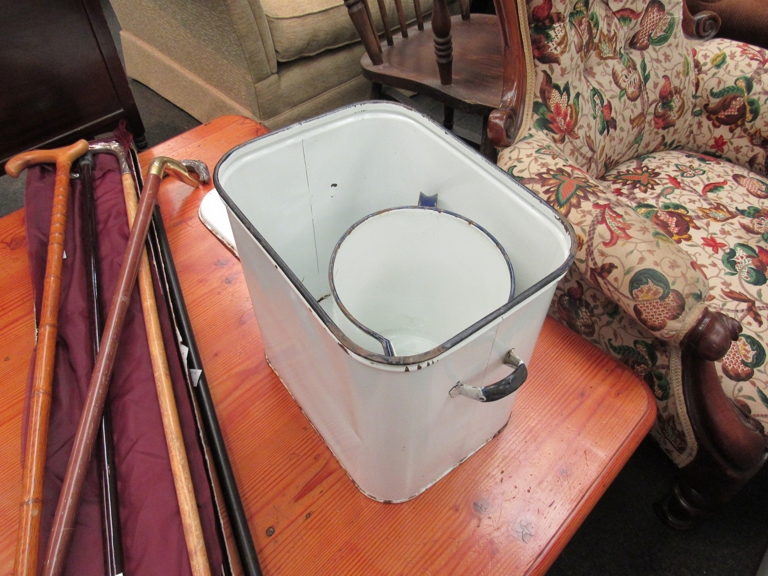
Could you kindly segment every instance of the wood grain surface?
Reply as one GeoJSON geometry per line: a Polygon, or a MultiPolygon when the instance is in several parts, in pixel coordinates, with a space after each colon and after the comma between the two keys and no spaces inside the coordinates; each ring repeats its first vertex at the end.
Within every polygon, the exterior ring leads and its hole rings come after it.
{"type": "MultiPolygon", "coordinates": [[[[648,388],[629,371],[556,322],[547,319],[530,364],[530,375],[514,406],[510,423],[498,436],[425,493],[404,504],[380,504],[361,495],[266,362],[239,261],[202,226],[196,213],[207,188],[198,191],[166,178],[160,192],[161,209],[209,383],[264,574],[543,574],[559,553],[650,428],[656,412],[648,388]]],[[[0,402],[0,575],[11,572],[21,474],[19,463],[23,392],[33,340],[32,307],[21,217],[18,212],[0,220],[0,344],[2,350],[0,402]]],[[[226,150],[265,131],[245,118],[225,117],[202,126],[142,154],[145,167],[155,155],[205,160],[212,169],[226,150]]]]}
{"type": "Polygon", "coordinates": [[[20,514],[20,500],[22,492],[22,416],[26,407],[24,400],[26,383],[32,360],[35,342],[34,300],[28,262],[23,210],[0,219],[0,383],[0,488],[0,574],[7,575],[13,570],[20,514]]]}
{"type": "Polygon", "coordinates": [[[70,185],[70,170],[73,162],[88,151],[88,143],[83,139],[69,146],[50,150],[35,150],[23,152],[9,159],[5,167],[8,174],[17,177],[30,166],[43,163],[56,163],[56,172],[52,211],[38,330],[35,364],[25,450],[21,508],[21,516],[14,573],[20,576],[36,576],[43,502],[45,467],[55,361],[62,282],[62,271],[65,254],[64,246],[70,185]]]}
{"type": "Polygon", "coordinates": [[[431,23],[425,23],[425,32],[419,32],[412,28],[408,39],[394,37],[394,46],[382,46],[382,65],[376,65],[368,54],[362,57],[361,62],[364,77],[374,82],[404,90],[410,90],[427,95],[464,112],[482,115],[499,106],[502,98],[503,79],[500,72],[503,68],[502,39],[498,17],[473,13],[470,20],[466,21],[457,16],[451,18],[452,82],[448,85],[442,85],[436,62],[434,36],[431,23]]]}

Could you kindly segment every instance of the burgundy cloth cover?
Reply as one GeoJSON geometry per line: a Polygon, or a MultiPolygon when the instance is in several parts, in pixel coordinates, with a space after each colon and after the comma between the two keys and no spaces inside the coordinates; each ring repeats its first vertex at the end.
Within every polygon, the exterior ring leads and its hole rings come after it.
{"type": "MultiPolygon", "coordinates": [[[[121,523],[126,575],[184,575],[191,574],[152,371],[139,294],[138,285],[133,292],[118,350],[107,401],[112,413],[121,523]]],[[[88,323],[85,263],[82,247],[81,181],[72,179],[67,216],[61,298],[44,491],[44,499],[38,572],[41,570],[56,506],[90,379],[93,363],[88,323]]],[[[109,309],[129,233],[118,162],[111,154],[96,154],[94,180],[100,263],[100,304],[104,320],[109,309]]],[[[163,297],[157,296],[171,374],[212,573],[222,574],[222,554],[216,527],[215,513],[196,431],[194,418],[163,297]]],[[[99,474],[95,455],[90,463],[64,573],[73,576],[103,575],[105,571],[99,474]]],[[[28,247],[35,294],[36,321],[39,321],[55,173],[53,165],[41,165],[28,169],[25,200],[28,247]]],[[[25,405],[24,441],[31,388],[30,377],[25,405]]]]}

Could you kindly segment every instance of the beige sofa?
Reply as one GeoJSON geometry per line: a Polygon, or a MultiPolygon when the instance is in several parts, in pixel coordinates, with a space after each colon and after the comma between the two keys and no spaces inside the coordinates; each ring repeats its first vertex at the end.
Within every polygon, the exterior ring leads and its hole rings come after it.
{"type": "MultiPolygon", "coordinates": [[[[144,84],[203,122],[225,114],[238,114],[253,118],[273,129],[368,97],[371,85],[361,77],[359,62],[363,49],[342,0],[111,0],[122,29],[121,37],[128,76],[144,84]]],[[[404,2],[409,21],[414,18],[412,3],[404,2]]],[[[432,10],[430,1],[421,3],[425,11],[432,10]]]]}

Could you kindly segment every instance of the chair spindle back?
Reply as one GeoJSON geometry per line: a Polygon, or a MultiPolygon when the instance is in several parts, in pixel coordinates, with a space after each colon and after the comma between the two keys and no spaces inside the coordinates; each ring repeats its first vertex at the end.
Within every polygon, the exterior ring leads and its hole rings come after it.
{"type": "MultiPolygon", "coordinates": [[[[452,48],[450,32],[451,28],[450,17],[446,0],[434,0],[433,5],[432,25],[434,37],[436,60],[442,85],[452,84],[452,48]]],[[[377,31],[377,25],[368,0],[345,0],[345,5],[363,43],[369,58],[374,65],[383,64],[382,50],[377,31]]],[[[376,0],[387,46],[394,46],[394,40],[389,12],[385,0],[376,0]]],[[[408,28],[402,0],[394,0],[398,25],[402,39],[408,39],[408,28]]],[[[424,19],[420,0],[413,0],[417,28],[420,32],[424,30],[424,19]]],[[[460,0],[461,19],[469,21],[470,15],[469,0],[460,0]]]]}

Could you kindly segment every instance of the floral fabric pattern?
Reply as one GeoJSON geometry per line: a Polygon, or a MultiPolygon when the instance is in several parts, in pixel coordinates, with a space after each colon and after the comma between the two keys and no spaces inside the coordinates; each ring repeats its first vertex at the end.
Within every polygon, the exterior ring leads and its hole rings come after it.
{"type": "Polygon", "coordinates": [[[759,206],[768,188],[768,180],[730,162],[709,156],[679,151],[670,151],[641,157],[617,167],[605,175],[606,180],[618,185],[612,192],[621,197],[640,214],[652,220],[660,213],[668,214],[667,220],[679,223],[675,228],[658,226],[669,240],[684,248],[707,278],[709,289],[707,305],[740,321],[744,327],[739,340],[733,344],[725,358],[716,364],[726,393],[761,431],[768,423],[768,370],[766,366],[766,350],[768,346],[768,304],[763,303],[763,288],[768,282],[768,210],[759,206]],[[630,168],[651,171],[666,171],[666,182],[644,189],[623,184],[616,176],[630,168]]]}
{"type": "MultiPolygon", "coordinates": [[[[536,192],[570,220],[577,235],[578,248],[574,263],[593,286],[601,289],[656,337],[667,340],[675,339],[679,332],[698,318],[708,294],[707,278],[686,253],[620,197],[606,192],[604,183],[595,179],[561,155],[548,137],[541,133],[534,133],[514,147],[514,159],[507,155],[507,171],[522,183],[536,192]]],[[[658,187],[657,177],[641,169],[635,172],[626,171],[627,188],[647,189],[658,187]]]]}
{"type": "Polygon", "coordinates": [[[540,97],[534,104],[534,130],[547,132],[567,156],[593,177],[599,177],[613,165],[643,153],[672,147],[691,131],[692,119],[686,112],[686,96],[692,93],[695,79],[690,50],[680,28],[681,0],[643,2],[639,0],[616,2],[605,0],[529,0],[529,20],[536,70],[536,89],[540,97]]]}
{"type": "MultiPolygon", "coordinates": [[[[658,420],[653,432],[663,447],[675,461],[691,457],[693,439],[686,436],[686,416],[676,408],[684,405],[680,381],[675,391],[668,373],[670,362],[679,359],[679,347],[671,343],[697,319],[709,297],[707,280],[701,269],[683,250],[619,195],[613,193],[607,183],[596,180],[560,153],[548,135],[542,132],[533,132],[510,149],[504,151],[499,161],[511,175],[533,190],[569,219],[577,236],[578,248],[573,266],[557,290],[550,313],[633,369],[651,388],[657,398],[658,420]]],[[[629,169],[620,171],[628,189],[656,189],[662,185],[662,175],[641,168],[635,171],[629,169]]]]}
{"type": "Polygon", "coordinates": [[[762,430],[768,422],[768,381],[767,360],[768,305],[763,304],[763,286],[768,283],[768,181],[768,113],[768,92],[761,82],[768,52],[730,40],[690,41],[682,33],[682,0],[527,0],[534,61],[536,98],[530,131],[511,147],[499,152],[498,165],[542,197],[569,219],[579,239],[575,263],[558,288],[549,313],[632,368],[648,384],[657,399],[658,415],[653,434],[677,465],[683,466],[694,457],[697,449],[682,396],[679,341],[706,307],[722,311],[743,322],[744,332],[717,367],[727,396],[762,430]]]}
{"type": "Polygon", "coordinates": [[[768,173],[768,110],[765,110],[768,99],[768,88],[762,80],[768,63],[768,54],[765,50],[746,44],[723,39],[694,43],[691,49],[696,70],[695,90],[692,96],[691,116],[693,120],[693,128],[691,140],[687,148],[726,159],[761,175],[768,173]]]}
{"type": "Polygon", "coordinates": [[[669,376],[674,346],[664,341],[652,337],[626,312],[600,290],[593,287],[584,278],[576,267],[572,267],[558,286],[550,310],[550,315],[562,322],[591,342],[608,352],[635,372],[649,387],[656,399],[658,410],[656,423],[651,433],[674,461],[689,458],[693,452],[680,421],[678,406],[684,407],[682,396],[674,393],[669,376]]]}

